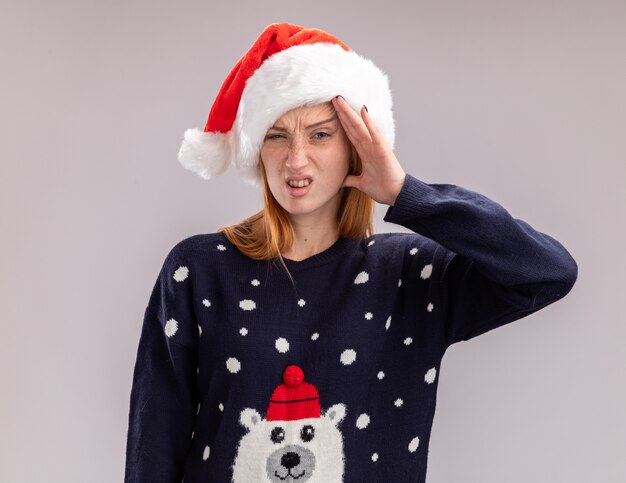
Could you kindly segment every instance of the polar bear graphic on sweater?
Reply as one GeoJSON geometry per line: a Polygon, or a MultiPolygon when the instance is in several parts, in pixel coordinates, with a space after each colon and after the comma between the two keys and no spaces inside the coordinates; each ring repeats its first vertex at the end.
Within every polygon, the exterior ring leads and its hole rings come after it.
{"type": "Polygon", "coordinates": [[[341,433],[337,426],[346,416],[345,404],[338,403],[327,409],[322,416],[317,390],[312,384],[305,382],[302,368],[290,364],[283,373],[283,383],[276,388],[271,396],[265,420],[255,409],[247,408],[243,409],[240,415],[240,423],[249,431],[240,439],[233,467],[232,483],[302,483],[339,483],[343,482],[344,464],[343,441],[341,433]]]}

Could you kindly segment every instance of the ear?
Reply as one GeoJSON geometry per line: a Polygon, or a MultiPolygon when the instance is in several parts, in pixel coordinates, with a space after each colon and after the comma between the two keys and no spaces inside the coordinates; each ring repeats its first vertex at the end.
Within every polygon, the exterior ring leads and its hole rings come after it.
{"type": "Polygon", "coordinates": [[[260,423],[262,419],[259,413],[255,409],[247,408],[241,411],[239,422],[250,431],[254,428],[253,427],[260,423]]]}
{"type": "Polygon", "coordinates": [[[335,424],[335,426],[339,424],[344,418],[346,414],[346,408],[344,404],[338,403],[328,408],[324,414],[324,417],[326,417],[335,424]]]}

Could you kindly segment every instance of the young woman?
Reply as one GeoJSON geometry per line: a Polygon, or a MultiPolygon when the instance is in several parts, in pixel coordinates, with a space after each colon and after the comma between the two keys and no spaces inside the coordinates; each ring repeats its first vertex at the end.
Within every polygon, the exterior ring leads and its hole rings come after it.
{"type": "Polygon", "coordinates": [[[135,368],[130,408],[126,471],[126,483],[267,482],[424,482],[441,360],[448,347],[528,315],[560,299],[570,291],[577,277],[577,264],[559,242],[509,214],[502,206],[478,193],[450,184],[429,184],[405,172],[393,152],[394,126],[387,78],[377,67],[325,32],[288,24],[271,24],[229,74],[214,102],[204,131],[188,130],[178,156],[182,164],[207,179],[218,175],[232,162],[245,180],[263,187],[264,209],[240,223],[209,234],[193,235],[176,244],[166,257],[146,309],[135,368]],[[412,233],[372,234],[373,202],[389,205],[384,219],[411,229],[412,233]]]}

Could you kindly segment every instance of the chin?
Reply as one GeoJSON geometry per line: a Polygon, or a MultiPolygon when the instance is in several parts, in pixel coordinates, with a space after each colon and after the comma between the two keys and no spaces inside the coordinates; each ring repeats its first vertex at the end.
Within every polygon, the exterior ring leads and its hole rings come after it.
{"type": "Polygon", "coordinates": [[[316,208],[313,208],[305,206],[294,207],[284,206],[283,204],[283,207],[288,214],[293,216],[304,215],[312,213],[316,211],[316,208]]]}

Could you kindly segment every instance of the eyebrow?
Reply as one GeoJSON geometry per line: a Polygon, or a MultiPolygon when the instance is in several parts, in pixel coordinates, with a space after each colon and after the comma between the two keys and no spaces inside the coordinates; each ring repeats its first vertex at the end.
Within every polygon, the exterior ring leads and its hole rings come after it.
{"type": "MultiPolygon", "coordinates": [[[[333,117],[314,123],[310,125],[306,126],[306,130],[326,123],[335,122],[338,120],[337,116],[333,116],[333,117]]],[[[272,126],[270,129],[286,132],[288,132],[286,128],[276,126],[272,126]]]]}

